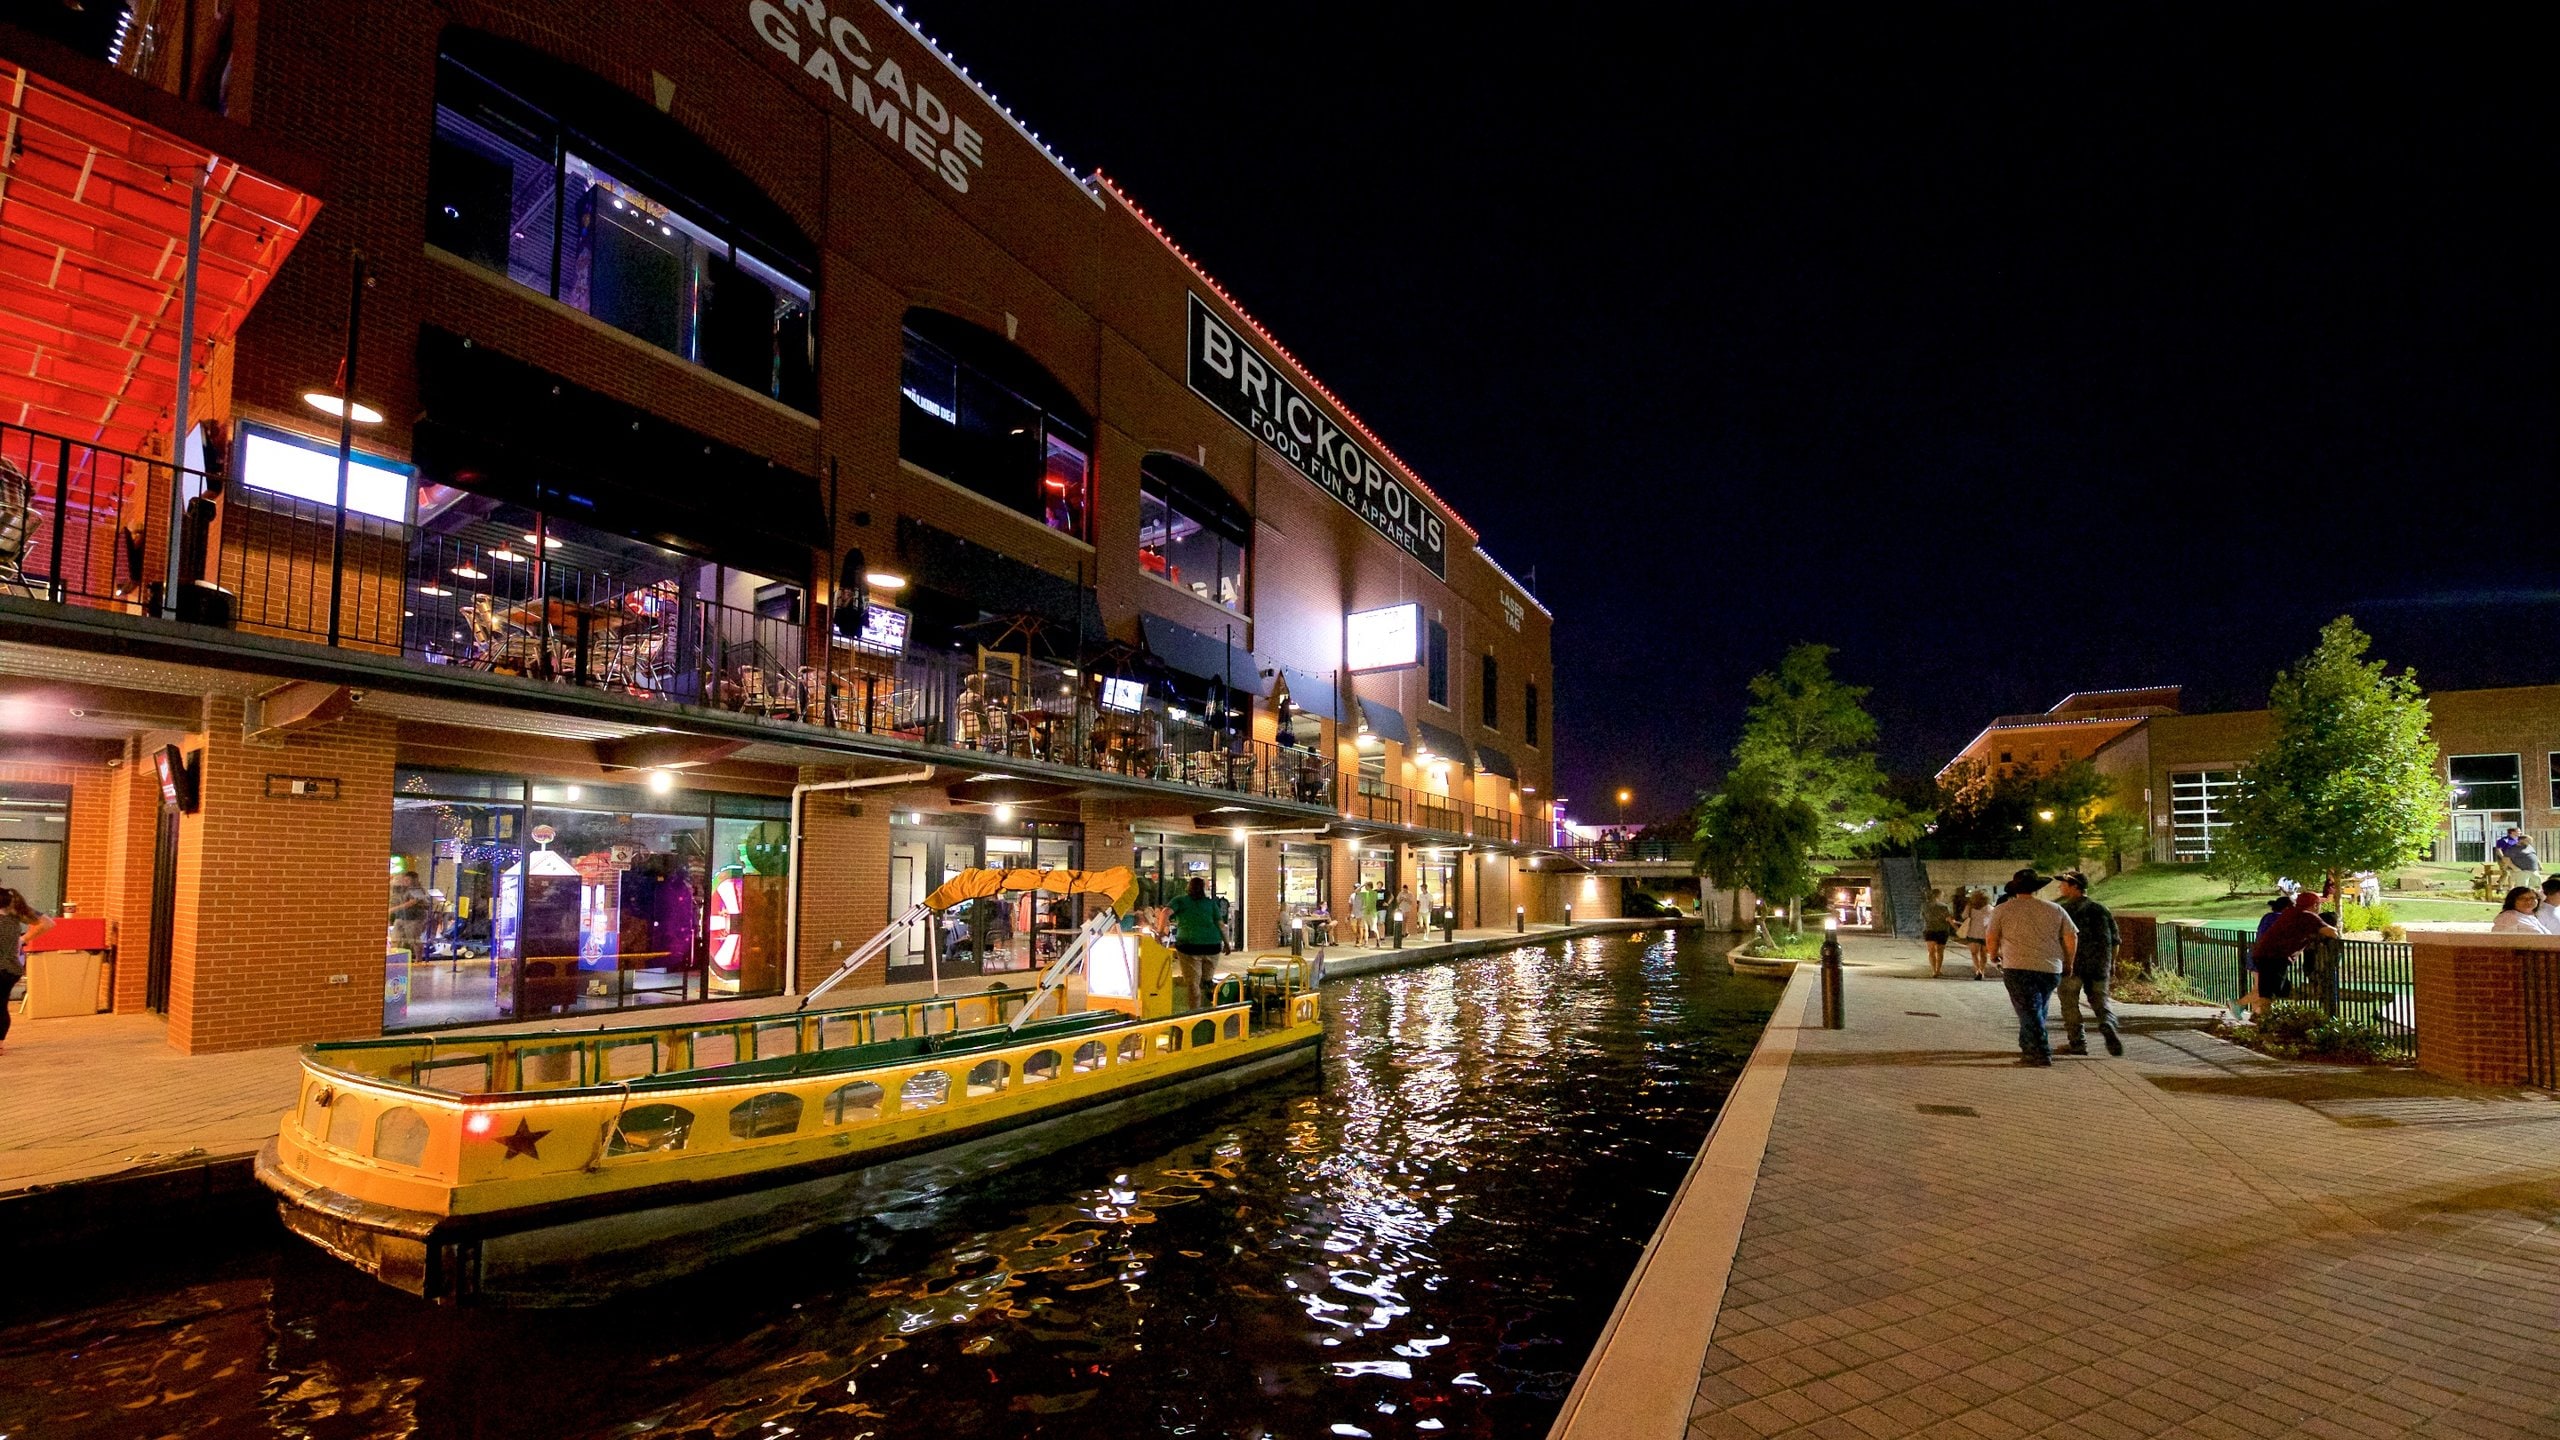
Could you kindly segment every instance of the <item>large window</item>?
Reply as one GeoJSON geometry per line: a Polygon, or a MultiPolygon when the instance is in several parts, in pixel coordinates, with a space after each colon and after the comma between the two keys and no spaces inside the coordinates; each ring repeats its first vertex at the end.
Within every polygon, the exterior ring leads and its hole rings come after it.
{"type": "Polygon", "coordinates": [[[1495,656],[1489,652],[1482,657],[1480,724],[1488,728],[1499,728],[1499,699],[1498,666],[1495,656]]]}
{"type": "Polygon", "coordinates": [[[1442,622],[1435,620],[1429,623],[1427,648],[1428,676],[1428,698],[1430,702],[1445,708],[1449,705],[1449,654],[1447,629],[1442,622]]]}
{"type": "Polygon", "coordinates": [[[1539,743],[1540,715],[1540,694],[1536,684],[1530,683],[1524,687],[1523,728],[1525,744],[1535,748],[1539,743]]]}
{"type": "Polygon", "coordinates": [[[2547,752],[2549,768],[2549,806],[2555,812],[2560,812],[2560,752],[2547,752]]]}
{"type": "Polygon", "coordinates": [[[2202,860],[2212,856],[2216,837],[2229,826],[2229,807],[2236,793],[2237,773],[2230,770],[2198,770],[2172,773],[2170,781],[2174,857],[2179,860],[2202,860]]]}
{"type": "Polygon", "coordinates": [[[689,791],[658,795],[634,787],[404,768],[398,772],[392,820],[384,1028],[421,1028],[777,992],[784,982],[781,948],[788,855],[787,801],[689,791]]]}
{"type": "MultiPolygon", "coordinates": [[[[815,410],[812,266],[775,248],[750,245],[707,205],[679,195],[633,162],[487,71],[496,67],[448,53],[439,59],[435,131],[430,161],[427,237],[431,243],[761,393],[808,412],[815,410]]],[[[618,139],[622,150],[648,147],[644,134],[618,139]]],[[[645,132],[659,120],[653,116],[634,127],[645,132]]]]}
{"type": "Polygon", "coordinates": [[[1244,569],[1250,534],[1250,516],[1207,474],[1167,456],[1150,456],[1141,469],[1139,560],[1142,569],[1201,598],[1241,614],[1244,609],[1244,569]]]}
{"type": "MultiPolygon", "coordinates": [[[[2457,755],[2448,758],[2448,774],[2455,788],[2453,808],[2460,811],[2477,811],[2520,816],[2523,807],[2520,756],[2515,754],[2493,754],[2485,755],[2457,755]]],[[[2504,823],[2521,823],[2518,819],[2504,823]]]]}
{"type": "Polygon", "coordinates": [[[1084,415],[1028,358],[990,334],[931,312],[910,312],[904,336],[900,458],[1070,536],[1089,539],[1091,427],[1084,415]]]}

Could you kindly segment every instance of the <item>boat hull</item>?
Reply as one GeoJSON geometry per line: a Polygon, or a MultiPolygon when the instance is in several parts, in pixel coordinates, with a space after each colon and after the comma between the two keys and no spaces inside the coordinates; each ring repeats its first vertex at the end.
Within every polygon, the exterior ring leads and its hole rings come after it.
{"type": "Polygon", "coordinates": [[[1157,1082],[935,1135],[895,1150],[869,1152],[823,1166],[625,1193],[586,1203],[480,1215],[440,1216],[357,1200],[303,1180],[283,1165],[271,1140],[256,1160],[259,1178],[276,1192],[286,1227],[390,1286],[439,1301],[534,1306],[585,1305],[626,1289],[667,1280],[739,1255],[917,1202],[986,1175],[1055,1154],[1094,1139],[1259,1085],[1319,1060],[1322,1031],[1312,1030],[1298,1043],[1245,1055],[1228,1065],[1185,1072],[1157,1082]]]}

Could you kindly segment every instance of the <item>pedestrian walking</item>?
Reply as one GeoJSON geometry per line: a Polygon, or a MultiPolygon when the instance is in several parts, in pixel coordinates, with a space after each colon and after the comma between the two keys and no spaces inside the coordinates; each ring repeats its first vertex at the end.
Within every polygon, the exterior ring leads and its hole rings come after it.
{"type": "Polygon", "coordinates": [[[1219,902],[1208,895],[1203,879],[1190,879],[1186,894],[1176,898],[1168,909],[1174,931],[1175,949],[1180,957],[1191,1009],[1207,1009],[1214,984],[1216,959],[1225,949],[1226,932],[1219,902]]]}
{"type": "Polygon", "coordinates": [[[1380,920],[1385,898],[1379,884],[1363,881],[1357,895],[1360,941],[1363,946],[1376,947],[1380,941],[1380,920]]]}
{"type": "Polygon", "coordinates": [[[2518,884],[2535,885],[2539,878],[2539,863],[2530,843],[2517,826],[2509,825],[2494,847],[2494,856],[2501,869],[2502,878],[2511,886],[2518,884]]]}
{"type": "Polygon", "coordinates": [[[2112,962],[2119,944],[2119,930],[2108,908],[2088,895],[2089,883],[2083,871],[2067,870],[2055,877],[2062,896],[2060,903],[2078,934],[2073,965],[2062,975],[2058,988],[2059,1008],[2067,1029],[2063,1054],[2087,1054],[2079,1006],[2080,997],[2085,993],[2108,1054],[2119,1057],[2125,1052],[2111,1001],[2112,962]]]}
{"type": "Polygon", "coordinates": [[[2492,923],[2492,933],[2509,934],[2551,934],[2547,922],[2540,914],[2543,896],[2531,887],[2519,885],[2508,890],[2501,910],[2492,923]]]}
{"type": "Polygon", "coordinates": [[[1418,898],[1409,882],[1401,888],[1394,900],[1391,909],[1390,923],[1395,933],[1404,934],[1420,916],[1418,898]]]}
{"type": "Polygon", "coordinates": [[[23,946],[51,926],[52,920],[38,911],[16,890],[0,885],[0,1049],[4,1049],[11,1022],[10,998],[26,971],[23,946]]]}
{"type": "Polygon", "coordinates": [[[1959,934],[1970,952],[1974,980],[1988,979],[1991,954],[1988,943],[1988,932],[1992,909],[1987,892],[1969,888],[1964,893],[1964,915],[1959,934]]]}
{"type": "Polygon", "coordinates": [[[2004,982],[2019,1023],[2020,1065],[2036,1067],[2051,1066],[2051,1044],[2047,1026],[2047,1007],[2063,975],[2073,967],[2079,936],[2070,915],[2059,905],[2036,894],[2049,882],[2030,867],[2017,871],[2005,887],[2007,897],[1991,914],[1986,933],[1986,951],[2003,969],[2004,982]]]}
{"type": "Polygon", "coordinates": [[[2254,1021],[2262,1021],[2271,1002],[2291,994],[2289,971],[2292,958],[2317,938],[2337,936],[2339,932],[2319,916],[2320,894],[2305,888],[2294,897],[2292,908],[2270,919],[2249,951],[2253,981],[2247,1000],[2254,1021]]]}
{"type": "Polygon", "coordinates": [[[1941,891],[1932,887],[1927,893],[1922,912],[1922,927],[1932,979],[1942,977],[1945,946],[1954,935],[1955,924],[1952,909],[1941,898],[1941,891]]]}

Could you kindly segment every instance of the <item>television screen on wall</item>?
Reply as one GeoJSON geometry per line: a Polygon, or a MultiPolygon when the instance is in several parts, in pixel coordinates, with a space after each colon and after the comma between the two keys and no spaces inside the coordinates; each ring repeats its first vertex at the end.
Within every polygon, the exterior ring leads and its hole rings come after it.
{"type": "Polygon", "coordinates": [[[1356,672],[1403,667],[1416,664],[1419,656],[1421,621],[1418,604],[1412,602],[1349,614],[1347,618],[1346,638],[1347,669],[1356,672]]]}

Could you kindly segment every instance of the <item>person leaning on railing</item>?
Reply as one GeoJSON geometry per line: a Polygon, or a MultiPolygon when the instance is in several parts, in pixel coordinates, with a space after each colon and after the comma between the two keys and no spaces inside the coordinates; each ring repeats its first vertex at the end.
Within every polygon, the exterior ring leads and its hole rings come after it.
{"type": "Polygon", "coordinates": [[[2247,998],[2253,1021],[2262,1021],[2272,1001],[2292,993],[2288,972],[2293,958],[2318,938],[2336,938],[2340,933],[2319,915],[2320,894],[2307,888],[2296,895],[2292,908],[2268,922],[2248,952],[2254,979],[2247,998]]]}

